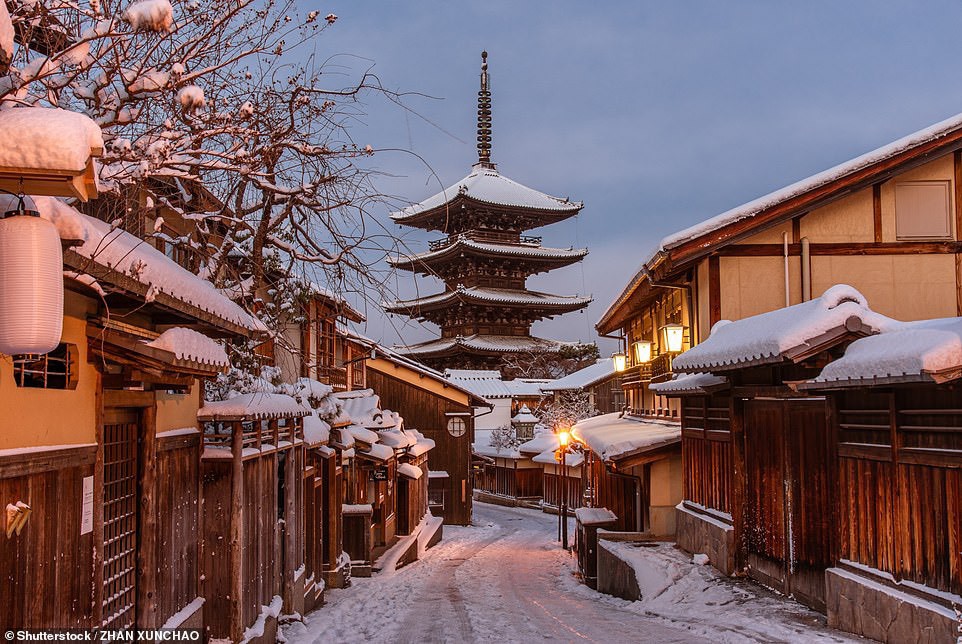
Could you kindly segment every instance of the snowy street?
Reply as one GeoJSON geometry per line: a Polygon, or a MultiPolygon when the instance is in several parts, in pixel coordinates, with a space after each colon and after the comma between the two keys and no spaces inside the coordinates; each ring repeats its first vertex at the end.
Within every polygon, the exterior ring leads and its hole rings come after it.
{"type": "Polygon", "coordinates": [[[710,568],[691,564],[688,557],[670,546],[637,549],[630,545],[618,546],[631,550],[643,593],[648,593],[641,602],[629,602],[597,593],[578,582],[574,575],[576,560],[565,555],[555,540],[557,517],[530,510],[474,503],[475,526],[464,528],[444,526],[444,540],[425,554],[423,559],[394,573],[382,573],[370,579],[354,579],[350,589],[327,591],[327,605],[282,630],[288,642],[525,642],[536,641],[579,642],[847,642],[855,640],[824,627],[824,617],[749,584],[722,579],[710,568]]]}

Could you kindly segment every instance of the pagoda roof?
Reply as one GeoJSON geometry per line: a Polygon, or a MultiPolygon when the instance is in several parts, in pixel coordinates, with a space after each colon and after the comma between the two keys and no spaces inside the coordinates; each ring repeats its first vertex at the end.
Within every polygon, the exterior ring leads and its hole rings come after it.
{"type": "Polygon", "coordinates": [[[532,336],[512,336],[475,334],[468,336],[457,336],[453,338],[440,338],[413,345],[393,347],[393,350],[403,355],[425,358],[429,357],[453,355],[461,353],[485,354],[489,355],[515,353],[527,351],[549,351],[556,350],[569,343],[539,338],[532,336]]]}
{"type": "Polygon", "coordinates": [[[522,209],[565,217],[576,214],[583,206],[583,202],[575,202],[546,194],[523,185],[501,174],[491,164],[474,164],[471,173],[455,184],[421,202],[391,214],[391,218],[396,222],[418,225],[417,220],[427,219],[434,211],[448,207],[460,197],[464,197],[482,204],[522,209]]]}
{"type": "Polygon", "coordinates": [[[470,287],[460,286],[453,290],[417,299],[384,304],[385,311],[397,313],[409,311],[413,309],[437,309],[454,302],[488,305],[501,305],[527,307],[535,307],[571,311],[585,307],[592,301],[592,297],[566,296],[558,296],[529,290],[482,287],[470,287]]]}
{"type": "Polygon", "coordinates": [[[456,257],[463,253],[481,256],[493,256],[518,259],[526,259],[563,266],[580,260],[588,254],[588,248],[573,249],[549,248],[531,244],[519,243],[495,243],[478,241],[459,235],[453,242],[439,249],[417,254],[407,255],[388,259],[388,263],[396,268],[411,270],[415,270],[417,264],[429,265],[434,262],[456,257]]]}

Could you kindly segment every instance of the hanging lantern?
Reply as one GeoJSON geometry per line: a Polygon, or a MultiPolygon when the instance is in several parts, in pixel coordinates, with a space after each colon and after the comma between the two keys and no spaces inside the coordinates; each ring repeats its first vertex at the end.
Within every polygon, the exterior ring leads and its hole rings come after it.
{"type": "Polygon", "coordinates": [[[636,362],[638,364],[645,364],[651,361],[652,349],[652,343],[649,341],[638,341],[633,344],[636,362]]]}
{"type": "Polygon", "coordinates": [[[677,323],[669,323],[662,327],[665,340],[665,345],[669,353],[680,353],[683,347],[684,331],[685,327],[677,323]]]}
{"type": "Polygon", "coordinates": [[[613,354],[612,353],[612,358],[615,371],[619,373],[624,372],[626,368],[626,355],[622,352],[618,352],[613,354]]]}
{"type": "Polygon", "coordinates": [[[21,195],[16,210],[8,211],[0,222],[0,353],[8,355],[23,354],[45,354],[56,348],[61,340],[63,317],[63,257],[59,234],[54,224],[40,217],[38,212],[27,209],[21,195]]]}

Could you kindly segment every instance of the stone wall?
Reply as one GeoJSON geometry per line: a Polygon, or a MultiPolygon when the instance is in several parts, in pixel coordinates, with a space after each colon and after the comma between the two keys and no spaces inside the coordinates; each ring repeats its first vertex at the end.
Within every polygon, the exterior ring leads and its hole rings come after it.
{"type": "Polygon", "coordinates": [[[709,558],[711,565],[725,574],[730,575],[735,572],[735,544],[733,528],[724,524],[719,520],[698,514],[687,508],[682,504],[678,504],[677,508],[676,520],[677,524],[676,539],[677,545],[683,549],[693,554],[706,554],[709,558]]]}
{"type": "Polygon", "coordinates": [[[958,635],[959,622],[953,610],[940,605],[888,587],[845,570],[831,568],[826,571],[826,600],[829,626],[884,642],[917,642],[922,643],[955,642],[958,635]]]}
{"type": "Polygon", "coordinates": [[[599,538],[597,550],[597,591],[631,601],[637,601],[640,597],[640,591],[634,571],[631,565],[621,559],[609,550],[605,541],[599,538]]]}

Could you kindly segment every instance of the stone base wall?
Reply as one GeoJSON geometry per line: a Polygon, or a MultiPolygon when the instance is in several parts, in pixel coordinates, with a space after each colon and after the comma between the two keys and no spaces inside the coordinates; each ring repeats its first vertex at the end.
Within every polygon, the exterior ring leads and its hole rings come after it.
{"type": "Polygon", "coordinates": [[[899,643],[904,642],[934,643],[939,642],[955,642],[959,635],[959,622],[953,611],[943,606],[888,587],[845,570],[831,568],[826,571],[826,601],[829,626],[883,642],[899,643]]]}
{"type": "Polygon", "coordinates": [[[641,596],[639,587],[634,570],[630,564],[624,561],[609,550],[603,540],[599,539],[597,547],[597,591],[631,601],[638,601],[641,596]]]}
{"type": "Polygon", "coordinates": [[[676,508],[676,542],[679,547],[693,554],[707,554],[711,565],[725,574],[730,575],[735,572],[735,541],[733,528],[716,519],[698,514],[680,504],[676,508]]]}

